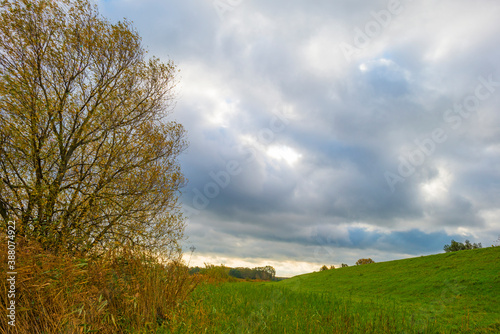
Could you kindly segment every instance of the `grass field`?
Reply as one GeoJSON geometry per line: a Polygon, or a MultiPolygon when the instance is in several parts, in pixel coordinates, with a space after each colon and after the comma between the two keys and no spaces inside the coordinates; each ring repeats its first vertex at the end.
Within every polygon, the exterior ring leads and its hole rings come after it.
{"type": "Polygon", "coordinates": [[[185,305],[182,312],[169,320],[169,327],[163,333],[500,333],[500,247],[464,251],[337,269],[297,276],[284,281],[272,283],[260,283],[244,282],[200,285],[185,305]]]}

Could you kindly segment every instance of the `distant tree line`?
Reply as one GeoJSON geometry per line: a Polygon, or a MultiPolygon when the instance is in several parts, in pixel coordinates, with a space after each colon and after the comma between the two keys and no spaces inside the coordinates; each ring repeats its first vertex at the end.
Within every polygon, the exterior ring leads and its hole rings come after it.
{"type": "Polygon", "coordinates": [[[233,268],[229,270],[229,275],[236,278],[245,279],[273,280],[276,274],[275,269],[271,266],[266,266],[264,267],[257,267],[252,269],[244,267],[233,268]]]}
{"type": "Polygon", "coordinates": [[[252,269],[245,267],[230,268],[223,265],[217,266],[210,264],[205,264],[205,268],[195,267],[190,268],[189,271],[190,274],[199,274],[211,276],[215,278],[227,278],[231,277],[241,279],[247,279],[272,280],[276,280],[276,271],[272,266],[258,267],[252,269]]]}
{"type": "Polygon", "coordinates": [[[452,239],[450,245],[445,245],[443,249],[444,249],[445,252],[453,252],[462,250],[466,250],[482,248],[482,244],[480,243],[473,243],[471,244],[469,240],[465,240],[465,243],[458,242],[452,239]]]}
{"type": "MultiPolygon", "coordinates": [[[[356,265],[361,265],[365,264],[376,263],[370,258],[367,259],[363,258],[361,259],[359,259],[356,263],[356,265]]],[[[332,264],[329,268],[327,265],[323,265],[320,269],[320,271],[324,271],[328,270],[335,269],[335,266],[333,265],[332,264]]],[[[340,267],[340,268],[344,268],[349,266],[348,265],[344,263],[342,263],[340,267]]]]}

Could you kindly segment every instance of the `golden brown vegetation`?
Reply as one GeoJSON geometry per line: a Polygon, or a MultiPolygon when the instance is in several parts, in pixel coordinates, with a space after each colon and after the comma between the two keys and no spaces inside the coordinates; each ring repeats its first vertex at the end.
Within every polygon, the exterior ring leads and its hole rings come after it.
{"type": "Polygon", "coordinates": [[[363,258],[361,259],[359,259],[356,263],[356,265],[360,265],[374,263],[376,262],[374,261],[370,258],[367,259],[363,258]]]}
{"type": "Polygon", "coordinates": [[[171,61],[165,64],[154,58],[148,58],[139,36],[128,20],[113,24],[102,18],[89,0],[0,0],[0,218],[0,262],[5,265],[9,261],[9,272],[16,272],[15,285],[7,282],[5,266],[0,272],[0,333],[66,333],[101,333],[148,332],[168,322],[196,284],[198,276],[190,276],[187,267],[181,263],[179,241],[183,236],[184,222],[179,203],[179,190],[185,183],[177,158],[187,145],[183,125],[166,119],[173,105],[176,68],[171,61]],[[15,327],[7,324],[7,304],[15,302],[15,327]]]}
{"type": "MultiPolygon", "coordinates": [[[[179,261],[164,263],[154,257],[125,250],[114,250],[99,258],[70,256],[62,254],[55,255],[43,249],[39,244],[23,242],[18,248],[16,306],[16,327],[8,326],[6,317],[7,293],[0,294],[0,333],[18,333],[86,333],[93,330],[102,333],[121,333],[129,331],[140,332],[149,332],[168,322],[180,310],[179,306],[185,301],[201,279],[198,275],[189,275],[188,268],[179,261]]],[[[0,275],[0,291],[7,291],[7,282],[4,269],[0,275]]],[[[6,251],[1,251],[0,261],[6,264],[6,251]]]]}

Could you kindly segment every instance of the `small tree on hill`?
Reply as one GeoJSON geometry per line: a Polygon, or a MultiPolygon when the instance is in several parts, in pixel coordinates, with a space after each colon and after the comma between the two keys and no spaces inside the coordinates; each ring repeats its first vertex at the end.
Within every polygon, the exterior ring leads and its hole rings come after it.
{"type": "Polygon", "coordinates": [[[445,245],[443,249],[444,249],[445,252],[453,252],[462,250],[466,250],[482,248],[482,244],[480,243],[473,243],[471,244],[469,240],[465,240],[465,243],[458,242],[452,239],[450,245],[445,245]]]}
{"type": "Polygon", "coordinates": [[[325,265],[323,265],[320,269],[320,271],[324,271],[328,270],[328,267],[325,265]]]}
{"type": "Polygon", "coordinates": [[[366,259],[359,259],[356,263],[356,265],[360,265],[374,263],[376,262],[374,261],[370,258],[366,259]]]}

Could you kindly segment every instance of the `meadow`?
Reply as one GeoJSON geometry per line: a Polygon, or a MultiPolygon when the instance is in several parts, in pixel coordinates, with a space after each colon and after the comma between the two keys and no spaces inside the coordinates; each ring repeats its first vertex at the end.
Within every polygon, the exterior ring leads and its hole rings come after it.
{"type": "MultiPolygon", "coordinates": [[[[218,333],[500,333],[500,247],[461,251],[322,271],[298,276],[277,282],[236,279],[228,275],[229,267],[208,265],[203,274],[189,274],[187,266],[181,263],[161,263],[153,257],[128,251],[112,252],[103,257],[91,258],[54,255],[35,244],[28,244],[20,248],[18,255],[18,281],[16,285],[16,326],[7,332],[6,316],[0,318],[0,333],[218,333]]],[[[0,313],[6,314],[6,294],[0,294],[0,313]]],[[[7,279],[0,274],[0,290],[7,291],[7,279]]],[[[5,263],[6,253],[0,251],[0,260],[5,263]]]]}
{"type": "Polygon", "coordinates": [[[180,310],[159,333],[500,333],[500,307],[497,299],[500,294],[500,247],[492,247],[413,258],[330,270],[303,275],[279,282],[244,282],[206,283],[199,285],[180,310]]]}

